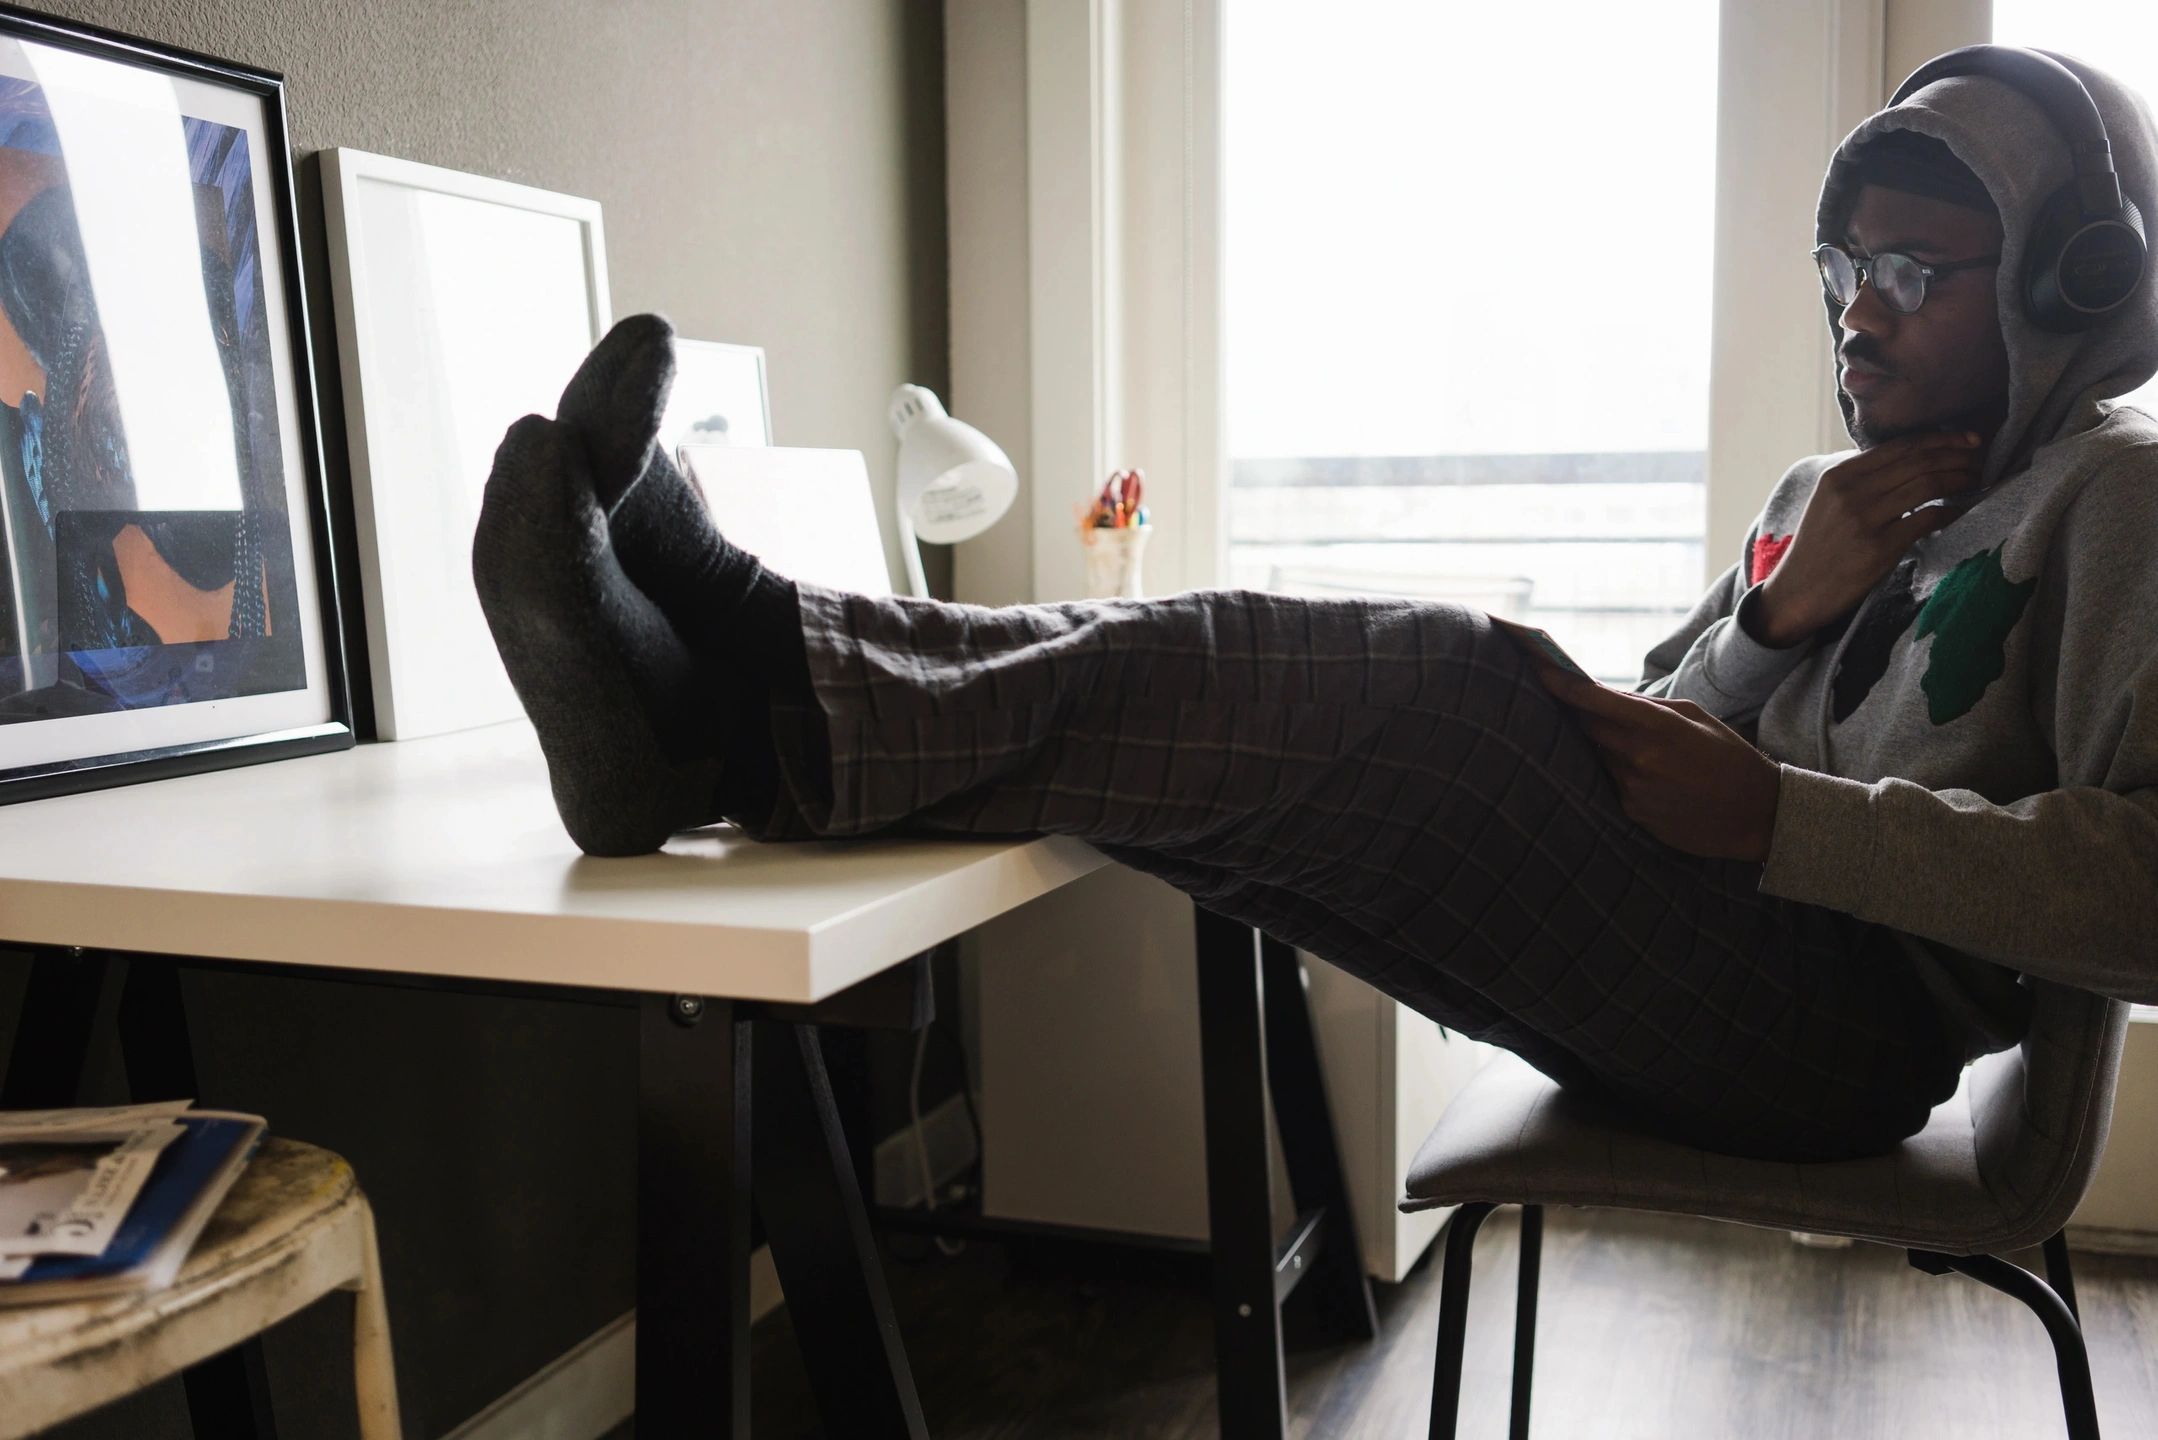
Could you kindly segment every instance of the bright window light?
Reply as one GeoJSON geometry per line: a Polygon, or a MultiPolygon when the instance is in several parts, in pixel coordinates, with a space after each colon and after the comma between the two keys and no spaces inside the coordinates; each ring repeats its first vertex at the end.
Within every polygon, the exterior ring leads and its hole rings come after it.
{"type": "MultiPolygon", "coordinates": [[[[1718,17],[1716,0],[1567,0],[1525,7],[1433,5],[1426,0],[1239,0],[1225,15],[1225,165],[1231,583],[1312,593],[1381,590],[1463,601],[1545,625],[1597,675],[1632,681],[1646,650],[1675,626],[1703,588],[1704,548],[1718,17]]],[[[1812,286],[1797,236],[1792,284],[1812,286]]]]}

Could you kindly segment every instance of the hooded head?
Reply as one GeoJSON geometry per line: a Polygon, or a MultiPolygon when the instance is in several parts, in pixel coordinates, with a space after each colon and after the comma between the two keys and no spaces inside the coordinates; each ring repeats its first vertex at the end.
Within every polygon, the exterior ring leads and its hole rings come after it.
{"type": "MultiPolygon", "coordinates": [[[[1861,446],[1914,430],[1967,427],[1989,435],[1984,484],[2023,469],[2038,446],[2098,422],[2102,402],[2130,392],[2158,371],[2158,274],[2148,274],[2124,306],[2089,331],[2066,335],[2041,330],[2024,311],[2023,278],[2033,226],[2046,201],[2074,175],[2069,139],[2036,99],[1993,76],[1957,76],[1933,82],[1863,122],[1840,145],[1830,166],[1817,213],[1817,242],[1839,244],[1860,257],[1897,249],[1934,264],[1999,255],[1999,262],[1952,270],[1931,280],[1919,311],[1898,315],[1866,284],[1848,308],[1828,302],[1829,326],[1847,377],[1839,396],[1847,427],[1861,446]]],[[[2067,57],[2057,57],[2083,81],[2105,121],[2123,191],[2148,217],[2158,217],[2158,142],[2144,101],[2107,74],[2067,57]]]]}

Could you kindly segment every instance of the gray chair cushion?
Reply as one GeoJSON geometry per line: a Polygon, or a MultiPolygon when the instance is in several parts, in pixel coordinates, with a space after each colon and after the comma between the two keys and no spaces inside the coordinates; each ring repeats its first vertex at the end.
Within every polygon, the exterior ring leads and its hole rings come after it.
{"type": "Polygon", "coordinates": [[[1471,1201],[1599,1206],[1695,1215],[1773,1228],[1803,1230],[1960,1254],[1994,1253],[2039,1243],[2062,1226],[2087,1187],[2103,1147],[2127,1007],[2082,992],[2039,986],[2030,1034],[2022,1047],[1974,1063],[1954,1097],[1937,1108],[1927,1126],[1888,1155],[1849,1162],[1781,1163],[1722,1156],[1644,1133],[1599,1103],[1569,1094],[1509,1053],[1494,1057],[1452,1102],[1411,1165],[1404,1211],[1471,1201]]]}

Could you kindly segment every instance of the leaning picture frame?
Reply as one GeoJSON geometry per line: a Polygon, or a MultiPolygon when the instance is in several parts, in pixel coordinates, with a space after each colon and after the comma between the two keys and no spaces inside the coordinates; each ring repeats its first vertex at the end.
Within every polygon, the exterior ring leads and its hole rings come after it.
{"type": "Polygon", "coordinates": [[[330,286],[336,314],[368,681],[377,740],[405,740],[519,719],[524,715],[483,615],[472,576],[472,541],[495,451],[510,425],[527,413],[553,415],[561,389],[611,324],[602,211],[594,200],[355,149],[335,148],[320,153],[330,286]]]}
{"type": "Polygon", "coordinates": [[[0,5],[0,804],[347,747],[354,737],[340,628],[332,523],[322,458],[282,78],[275,74],[0,5]]]}
{"type": "Polygon", "coordinates": [[[692,340],[677,337],[675,341],[675,373],[656,439],[661,452],[679,460],[688,446],[771,447],[773,443],[764,349],[757,346],[692,340]]]}

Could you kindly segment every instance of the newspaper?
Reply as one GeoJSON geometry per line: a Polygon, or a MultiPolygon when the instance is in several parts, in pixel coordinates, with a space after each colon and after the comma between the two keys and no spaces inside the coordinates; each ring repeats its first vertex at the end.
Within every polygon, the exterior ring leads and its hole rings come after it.
{"type": "Polygon", "coordinates": [[[95,1256],[103,1254],[153,1169],[160,1152],[181,1133],[175,1119],[192,1102],[180,1101],[154,1105],[70,1110],[0,1112],[0,1280],[14,1279],[31,1260],[48,1255],[95,1256]]]}

